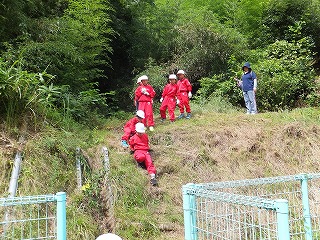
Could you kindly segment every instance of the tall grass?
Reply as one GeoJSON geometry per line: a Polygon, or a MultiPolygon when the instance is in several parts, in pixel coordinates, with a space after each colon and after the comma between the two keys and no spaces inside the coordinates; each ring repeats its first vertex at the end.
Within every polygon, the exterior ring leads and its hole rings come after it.
{"type": "Polygon", "coordinates": [[[199,97],[196,101],[192,102],[192,112],[203,113],[210,112],[229,113],[234,113],[238,111],[239,109],[231,104],[228,100],[218,95],[212,95],[206,99],[200,98],[199,97]]]}
{"type": "Polygon", "coordinates": [[[53,77],[45,72],[41,73],[32,73],[25,71],[19,61],[14,62],[11,66],[0,58],[0,101],[2,106],[0,114],[6,119],[6,127],[12,127],[17,126],[22,117],[31,115],[35,117],[39,114],[37,111],[40,106],[47,107],[53,99],[54,95],[59,94],[58,88],[52,86],[46,87],[53,77]]]}

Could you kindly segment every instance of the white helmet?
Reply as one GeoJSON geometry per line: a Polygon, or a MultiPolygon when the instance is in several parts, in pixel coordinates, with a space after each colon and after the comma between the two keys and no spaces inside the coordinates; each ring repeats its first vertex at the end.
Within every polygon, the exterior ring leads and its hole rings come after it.
{"type": "Polygon", "coordinates": [[[170,74],[168,78],[169,79],[175,79],[176,81],[177,77],[175,74],[170,74]]]}
{"type": "Polygon", "coordinates": [[[148,76],[146,75],[142,75],[140,78],[141,82],[143,80],[148,80],[148,76]]]}
{"type": "Polygon", "coordinates": [[[185,75],[185,74],[184,70],[179,70],[177,73],[177,75],[181,74],[185,75]]]}
{"type": "Polygon", "coordinates": [[[136,113],[137,116],[143,119],[145,118],[145,114],[144,111],[140,110],[139,109],[136,113]]]}
{"type": "Polygon", "coordinates": [[[122,238],[120,238],[120,237],[116,235],[111,233],[106,233],[108,234],[103,234],[99,236],[97,236],[99,237],[95,239],[97,240],[122,240],[122,238]]]}
{"type": "Polygon", "coordinates": [[[137,84],[141,83],[141,78],[140,76],[137,80],[137,84]]]}
{"type": "Polygon", "coordinates": [[[145,133],[145,127],[143,123],[137,123],[135,127],[136,132],[141,133],[145,133]]]}

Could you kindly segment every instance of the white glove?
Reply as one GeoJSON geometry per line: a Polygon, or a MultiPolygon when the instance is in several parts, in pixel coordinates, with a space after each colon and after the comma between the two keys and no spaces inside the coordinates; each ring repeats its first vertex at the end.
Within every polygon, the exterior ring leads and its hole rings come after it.
{"type": "Polygon", "coordinates": [[[146,88],[141,88],[141,91],[144,95],[146,92],[146,88]]]}
{"type": "Polygon", "coordinates": [[[161,97],[160,100],[161,104],[163,101],[163,97],[161,97]]]}
{"type": "Polygon", "coordinates": [[[188,97],[191,98],[192,97],[192,93],[190,92],[188,92],[188,97]]]}

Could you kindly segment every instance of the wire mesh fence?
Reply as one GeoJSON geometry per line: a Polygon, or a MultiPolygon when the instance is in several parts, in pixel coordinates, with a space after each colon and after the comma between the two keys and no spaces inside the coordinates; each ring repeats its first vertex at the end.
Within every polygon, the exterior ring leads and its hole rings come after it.
{"type": "Polygon", "coordinates": [[[196,239],[276,239],[284,240],[287,239],[305,239],[309,240],[314,239],[320,239],[320,174],[302,174],[290,176],[234,181],[200,184],[188,184],[183,187],[184,207],[185,229],[185,239],[191,240],[196,239]]]}
{"type": "Polygon", "coordinates": [[[19,239],[51,239],[66,240],[66,220],[65,205],[66,197],[65,193],[58,193],[55,195],[48,195],[32,196],[20,197],[0,198],[0,215],[3,219],[0,223],[0,239],[6,240],[19,239]]]}

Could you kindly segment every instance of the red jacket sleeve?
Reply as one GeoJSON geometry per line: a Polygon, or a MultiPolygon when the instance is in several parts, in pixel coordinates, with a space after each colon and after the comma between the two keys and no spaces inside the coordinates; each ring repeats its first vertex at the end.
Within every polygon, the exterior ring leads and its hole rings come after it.
{"type": "Polygon", "coordinates": [[[156,94],[156,93],[151,85],[148,85],[148,90],[151,98],[154,98],[156,94]]]}
{"type": "Polygon", "coordinates": [[[164,88],[162,94],[163,99],[168,93],[168,83],[164,88]]]}
{"type": "Polygon", "coordinates": [[[135,94],[134,100],[135,98],[135,100],[139,100],[139,98],[140,98],[142,94],[141,90],[141,86],[140,86],[136,89],[135,94]]]}
{"type": "Polygon", "coordinates": [[[193,91],[192,90],[192,86],[189,81],[190,80],[186,79],[186,83],[188,91],[189,92],[193,91]]]}
{"type": "Polygon", "coordinates": [[[149,146],[148,142],[149,142],[147,134],[143,134],[140,136],[139,136],[136,134],[130,138],[129,141],[130,149],[133,150],[149,150],[149,146]]]}
{"type": "Polygon", "coordinates": [[[135,143],[134,144],[136,136],[137,135],[134,135],[129,139],[129,143],[130,149],[134,151],[134,147],[135,143]]]}

